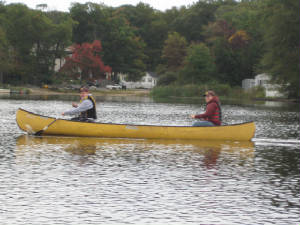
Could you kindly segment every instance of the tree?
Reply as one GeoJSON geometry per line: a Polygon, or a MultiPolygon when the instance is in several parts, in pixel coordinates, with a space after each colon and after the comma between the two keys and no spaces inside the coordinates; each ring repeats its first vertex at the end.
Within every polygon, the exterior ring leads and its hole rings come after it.
{"type": "Polygon", "coordinates": [[[81,4],[77,3],[72,6],[70,11],[73,19],[78,23],[76,27],[73,31],[74,35],[74,41],[79,44],[83,42],[91,42],[96,39],[101,41],[103,48],[103,60],[111,66],[112,72],[115,76],[119,72],[128,74],[128,79],[133,80],[139,80],[143,75],[146,67],[144,62],[146,58],[144,53],[145,43],[136,33],[136,28],[132,27],[124,15],[125,14],[119,13],[120,9],[115,9],[101,5],[91,3],[81,4]]]}
{"type": "Polygon", "coordinates": [[[264,71],[272,75],[275,81],[278,83],[286,86],[286,90],[289,94],[289,97],[300,98],[299,77],[299,5],[299,1],[289,0],[283,1],[273,0],[271,1],[267,1],[263,9],[265,16],[264,34],[265,52],[262,61],[264,71]]]}
{"type": "Polygon", "coordinates": [[[5,7],[4,17],[6,22],[4,26],[5,31],[9,50],[9,55],[12,67],[10,72],[5,75],[4,80],[6,82],[20,83],[23,82],[27,83],[38,80],[36,76],[35,56],[31,53],[34,45],[33,34],[38,31],[33,30],[32,22],[33,16],[33,10],[28,9],[28,7],[22,4],[12,4],[5,7]]]}
{"type": "Polygon", "coordinates": [[[33,49],[35,58],[37,73],[41,82],[44,83],[51,83],[54,72],[55,58],[62,58],[65,54],[65,50],[71,43],[72,27],[74,23],[69,16],[63,13],[56,12],[48,13],[42,13],[35,10],[35,15],[32,21],[32,25],[35,31],[33,40],[34,44],[33,49]],[[53,17],[55,14],[56,18],[53,17]]]}
{"type": "Polygon", "coordinates": [[[9,71],[10,64],[9,63],[9,59],[8,48],[7,41],[5,35],[5,34],[2,28],[0,26],[0,86],[3,82],[3,75],[9,71]]]}
{"type": "Polygon", "coordinates": [[[175,32],[171,33],[169,33],[168,38],[165,42],[164,49],[163,47],[162,57],[166,62],[167,69],[171,71],[176,71],[180,69],[182,67],[184,59],[186,55],[187,47],[187,42],[184,37],[182,37],[179,33],[175,32]]]}
{"type": "Polygon", "coordinates": [[[144,53],[147,57],[145,60],[146,68],[149,70],[153,70],[161,61],[160,57],[161,55],[161,50],[163,47],[164,41],[167,37],[168,31],[168,25],[163,18],[163,13],[159,11],[155,10],[147,4],[143,3],[140,3],[135,6],[129,5],[124,5],[117,9],[118,15],[123,15],[129,23],[129,25],[135,28],[135,35],[141,38],[146,44],[144,49],[144,53]]]}
{"type": "Polygon", "coordinates": [[[199,43],[201,44],[192,44],[188,49],[187,55],[185,59],[185,62],[184,67],[180,72],[180,81],[183,83],[192,83],[194,84],[207,83],[215,80],[214,74],[215,76],[216,69],[214,61],[209,49],[204,43],[199,43]]]}
{"type": "Polygon", "coordinates": [[[178,74],[179,73],[170,71],[163,74],[159,77],[159,79],[157,83],[158,86],[162,86],[169,85],[176,82],[178,78],[178,74]]]}
{"type": "Polygon", "coordinates": [[[8,42],[6,35],[5,29],[6,19],[4,15],[5,12],[5,8],[2,2],[0,2],[0,86],[3,82],[4,74],[8,72],[10,68],[9,55],[9,50],[8,52],[9,47],[8,42]]]}
{"type": "Polygon", "coordinates": [[[42,83],[48,83],[52,81],[52,76],[54,72],[54,66],[55,58],[60,58],[64,53],[65,48],[70,44],[73,21],[65,14],[62,20],[56,19],[55,21],[46,13],[39,10],[32,10],[21,4],[12,4],[4,7],[5,10],[1,11],[3,21],[5,21],[2,26],[6,37],[7,43],[8,58],[10,62],[10,71],[6,72],[5,79],[6,82],[15,83],[29,83],[38,85],[42,83]]]}
{"type": "Polygon", "coordinates": [[[217,80],[228,83],[232,86],[241,86],[242,80],[246,78],[252,78],[256,75],[256,71],[258,67],[260,58],[261,58],[263,49],[262,42],[262,31],[260,28],[260,24],[256,21],[262,21],[260,13],[260,3],[257,1],[243,1],[239,3],[235,2],[228,2],[220,6],[216,11],[216,21],[210,23],[204,27],[204,32],[203,32],[206,41],[210,47],[215,58],[218,73],[217,74],[217,80]]]}
{"type": "Polygon", "coordinates": [[[75,44],[73,47],[73,52],[71,57],[66,57],[66,62],[61,69],[61,71],[73,76],[76,75],[82,80],[93,80],[99,78],[105,79],[105,73],[110,73],[112,69],[108,66],[105,66],[101,58],[102,48],[101,42],[99,40],[95,40],[93,43],[89,43],[75,44]]]}
{"type": "Polygon", "coordinates": [[[171,24],[174,30],[184,36],[188,42],[203,42],[204,38],[202,33],[203,31],[203,27],[209,23],[215,20],[215,12],[218,8],[220,3],[217,1],[198,1],[198,2],[190,6],[188,9],[182,8],[178,17],[171,24]]]}
{"type": "Polygon", "coordinates": [[[232,86],[236,86],[240,85],[242,80],[244,76],[242,76],[240,69],[241,66],[240,59],[230,46],[227,40],[228,39],[218,38],[213,42],[212,51],[214,55],[215,59],[216,66],[217,72],[215,78],[219,81],[223,83],[229,84],[232,86]]]}
{"type": "Polygon", "coordinates": [[[48,5],[46,4],[37,4],[36,7],[36,9],[41,9],[42,11],[48,8],[48,5]]]}
{"type": "Polygon", "coordinates": [[[76,3],[72,3],[70,10],[70,14],[72,19],[77,22],[76,24],[73,28],[73,42],[78,43],[76,44],[81,44],[85,42],[91,42],[97,38],[93,36],[95,32],[94,31],[94,23],[92,23],[92,19],[90,13],[91,9],[91,5],[87,3],[85,4],[76,3]]]}

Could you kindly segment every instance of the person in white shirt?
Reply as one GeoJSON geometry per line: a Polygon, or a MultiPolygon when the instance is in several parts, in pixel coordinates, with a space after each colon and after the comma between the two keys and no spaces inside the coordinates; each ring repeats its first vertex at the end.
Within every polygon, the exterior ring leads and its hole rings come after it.
{"type": "Polygon", "coordinates": [[[80,104],[72,103],[73,109],[66,111],[62,113],[63,116],[68,115],[80,115],[77,117],[75,117],[70,120],[79,121],[90,121],[96,119],[97,119],[96,107],[96,103],[94,98],[93,97],[89,92],[88,88],[84,87],[82,88],[80,88],[80,104]]]}

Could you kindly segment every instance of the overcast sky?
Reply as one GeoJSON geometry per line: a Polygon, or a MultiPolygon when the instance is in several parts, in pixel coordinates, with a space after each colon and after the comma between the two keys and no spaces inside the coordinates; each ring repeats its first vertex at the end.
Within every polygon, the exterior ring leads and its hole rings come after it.
{"type": "Polygon", "coordinates": [[[108,6],[112,6],[114,7],[126,4],[136,5],[140,2],[146,3],[148,4],[155,9],[157,9],[163,11],[172,8],[173,6],[178,7],[185,5],[186,6],[190,5],[198,1],[196,0],[97,0],[99,1],[93,0],[7,0],[3,1],[7,4],[14,3],[23,3],[27,5],[29,7],[35,9],[37,4],[47,4],[49,10],[68,11],[69,8],[72,2],[87,3],[85,2],[103,3],[108,6]]]}

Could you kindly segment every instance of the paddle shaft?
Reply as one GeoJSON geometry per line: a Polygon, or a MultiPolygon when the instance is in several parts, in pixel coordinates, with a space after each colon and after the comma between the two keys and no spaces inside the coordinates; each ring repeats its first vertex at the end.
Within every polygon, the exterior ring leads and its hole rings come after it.
{"type": "Polygon", "coordinates": [[[40,135],[46,130],[55,122],[58,120],[56,119],[54,120],[49,124],[46,126],[41,130],[35,133],[35,135],[40,135]]]}

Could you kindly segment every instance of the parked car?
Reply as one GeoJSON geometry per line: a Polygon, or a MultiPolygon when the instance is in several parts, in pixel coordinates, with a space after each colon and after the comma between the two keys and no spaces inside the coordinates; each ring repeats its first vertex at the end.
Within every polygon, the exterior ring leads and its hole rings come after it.
{"type": "Polygon", "coordinates": [[[118,84],[113,84],[115,85],[107,85],[106,88],[109,89],[113,90],[114,89],[122,89],[122,86],[118,84]]]}

